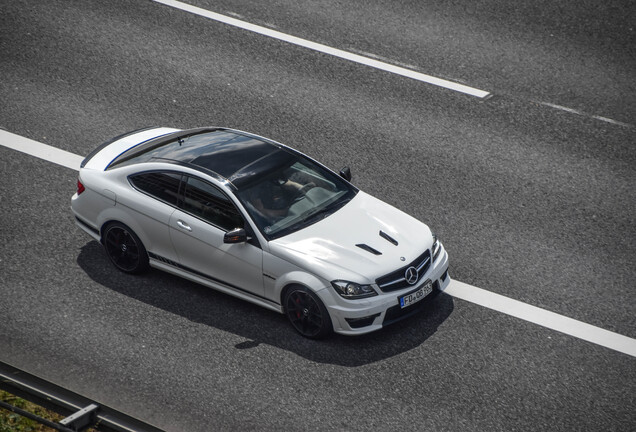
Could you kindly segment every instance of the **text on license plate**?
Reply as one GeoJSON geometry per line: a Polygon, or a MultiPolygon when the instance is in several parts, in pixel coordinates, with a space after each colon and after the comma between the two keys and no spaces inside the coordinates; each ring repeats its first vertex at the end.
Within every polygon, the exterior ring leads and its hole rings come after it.
{"type": "Polygon", "coordinates": [[[399,300],[401,308],[404,308],[417,302],[421,300],[425,297],[432,292],[432,282],[429,280],[417,290],[413,292],[406,294],[403,296],[399,297],[399,300]]]}

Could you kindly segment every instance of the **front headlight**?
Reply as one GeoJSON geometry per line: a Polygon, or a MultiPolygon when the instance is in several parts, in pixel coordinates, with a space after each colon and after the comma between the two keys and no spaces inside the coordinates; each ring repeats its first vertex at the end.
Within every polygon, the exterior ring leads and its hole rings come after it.
{"type": "Polygon", "coordinates": [[[432,255],[432,261],[435,261],[439,255],[441,251],[441,246],[439,241],[436,235],[434,233],[433,235],[432,255]]]}
{"type": "Polygon", "coordinates": [[[369,285],[362,285],[352,282],[340,280],[336,280],[331,282],[332,285],[338,294],[342,297],[346,299],[359,299],[378,295],[377,292],[369,285]]]}

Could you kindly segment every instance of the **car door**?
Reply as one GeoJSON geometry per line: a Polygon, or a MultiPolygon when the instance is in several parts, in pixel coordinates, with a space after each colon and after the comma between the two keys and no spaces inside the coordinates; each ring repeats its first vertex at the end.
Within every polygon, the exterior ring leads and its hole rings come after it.
{"type": "Polygon", "coordinates": [[[228,197],[214,185],[196,177],[185,176],[185,187],[179,207],[170,217],[170,235],[181,265],[189,271],[239,291],[248,292],[259,297],[263,297],[262,249],[254,244],[247,243],[229,244],[223,242],[225,233],[235,228],[245,228],[245,222],[241,214],[228,197]]]}
{"type": "Polygon", "coordinates": [[[148,171],[131,175],[127,178],[135,190],[132,194],[120,194],[117,198],[118,204],[134,210],[133,214],[138,232],[146,241],[145,247],[152,258],[173,261],[177,259],[176,252],[170,239],[169,232],[169,226],[170,218],[177,205],[182,174],[166,171],[148,171]]]}

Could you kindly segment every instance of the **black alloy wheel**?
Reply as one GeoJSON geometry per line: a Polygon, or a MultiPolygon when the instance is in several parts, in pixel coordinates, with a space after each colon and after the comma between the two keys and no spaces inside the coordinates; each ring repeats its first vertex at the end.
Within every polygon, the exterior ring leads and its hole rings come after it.
{"type": "Polygon", "coordinates": [[[108,256],[114,265],[122,272],[134,274],[140,273],[148,269],[148,256],[145,248],[140,240],[133,231],[126,226],[117,222],[110,224],[105,228],[103,238],[103,243],[108,256]]]}
{"type": "Polygon", "coordinates": [[[331,320],[325,306],[319,298],[312,292],[308,289],[303,287],[293,287],[286,292],[284,304],[287,316],[293,326],[302,336],[313,339],[319,339],[323,338],[332,332],[333,328],[331,320]]]}

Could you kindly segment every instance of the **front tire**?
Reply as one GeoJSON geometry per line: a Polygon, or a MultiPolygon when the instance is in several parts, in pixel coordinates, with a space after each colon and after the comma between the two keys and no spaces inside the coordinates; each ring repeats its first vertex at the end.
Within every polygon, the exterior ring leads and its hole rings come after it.
{"type": "Polygon", "coordinates": [[[285,294],[284,303],[286,314],[292,325],[302,336],[312,339],[320,339],[325,337],[333,331],[333,326],[328,311],[317,295],[307,288],[298,286],[290,288],[285,294]]]}
{"type": "Polygon", "coordinates": [[[125,273],[134,274],[138,274],[148,270],[149,266],[149,260],[147,252],[142,242],[134,232],[124,224],[118,222],[114,222],[107,225],[104,229],[102,239],[104,247],[109,258],[117,269],[125,273]]]}

